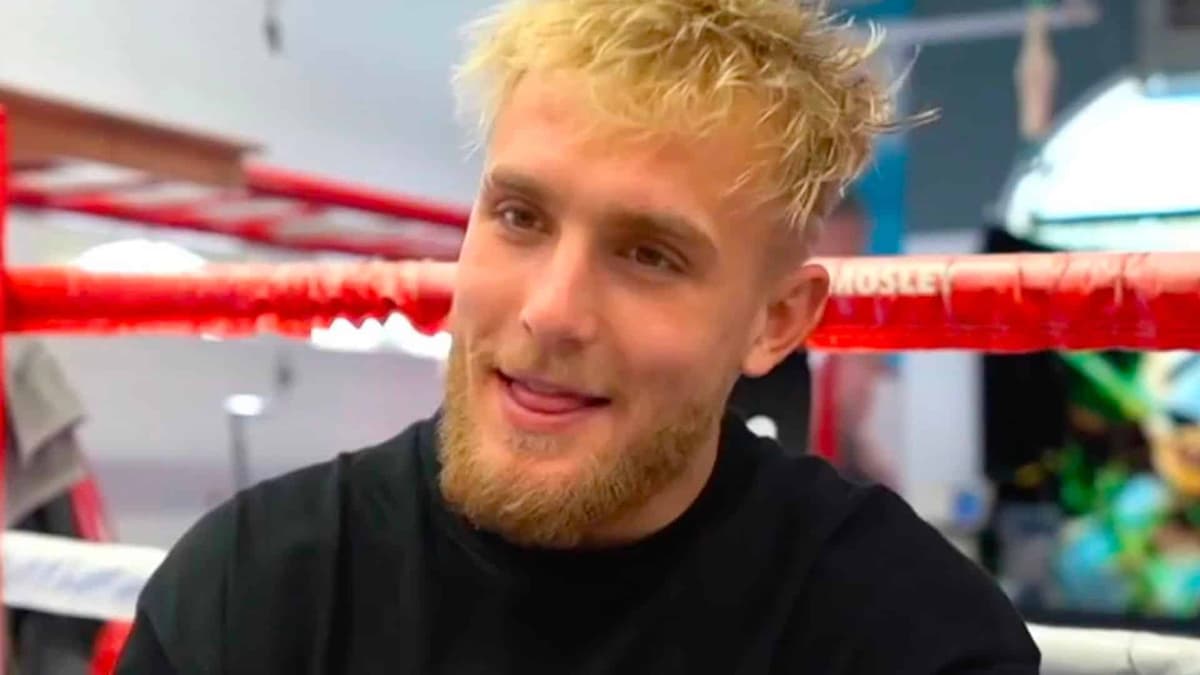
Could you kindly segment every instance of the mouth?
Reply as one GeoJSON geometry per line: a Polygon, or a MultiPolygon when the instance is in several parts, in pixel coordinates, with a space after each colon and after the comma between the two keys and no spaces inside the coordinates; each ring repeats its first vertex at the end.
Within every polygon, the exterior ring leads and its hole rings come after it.
{"type": "Polygon", "coordinates": [[[611,399],[574,387],[523,374],[512,374],[498,369],[493,372],[500,385],[505,411],[511,422],[519,428],[537,432],[550,432],[563,430],[566,426],[579,422],[607,408],[611,403],[611,399]]]}

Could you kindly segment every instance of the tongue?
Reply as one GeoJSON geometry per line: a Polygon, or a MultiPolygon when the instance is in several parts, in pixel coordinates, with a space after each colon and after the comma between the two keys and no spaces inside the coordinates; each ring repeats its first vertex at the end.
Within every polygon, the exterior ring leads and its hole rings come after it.
{"type": "Polygon", "coordinates": [[[522,406],[539,413],[548,414],[562,414],[577,411],[590,405],[591,401],[587,398],[565,393],[551,393],[535,391],[517,381],[511,381],[510,390],[514,399],[522,406]]]}

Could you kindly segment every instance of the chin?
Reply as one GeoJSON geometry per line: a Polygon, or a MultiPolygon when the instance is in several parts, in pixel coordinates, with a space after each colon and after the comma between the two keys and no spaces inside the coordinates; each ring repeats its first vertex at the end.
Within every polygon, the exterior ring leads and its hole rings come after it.
{"type": "Polygon", "coordinates": [[[614,451],[624,447],[612,430],[618,423],[612,410],[591,413],[569,420],[546,420],[531,416],[525,411],[515,410],[511,400],[507,400],[500,385],[492,378],[488,378],[485,385],[472,393],[469,411],[475,432],[475,443],[463,447],[462,452],[473,453],[479,470],[493,480],[515,485],[538,485],[551,489],[570,489],[585,482],[598,470],[615,462],[614,451]]]}
{"type": "Polygon", "coordinates": [[[596,442],[596,436],[573,434],[531,434],[517,430],[487,405],[461,408],[449,407],[441,425],[441,460],[440,489],[448,504],[477,527],[490,531],[518,544],[554,548],[574,545],[595,522],[596,517],[612,511],[596,500],[608,491],[595,489],[606,474],[603,468],[608,462],[602,452],[609,444],[596,442]]]}
{"type": "Polygon", "coordinates": [[[583,428],[550,432],[532,431],[512,423],[500,413],[475,417],[489,422],[480,425],[479,446],[480,459],[502,472],[513,468],[548,479],[555,477],[566,480],[586,472],[587,468],[599,463],[606,448],[617,447],[603,440],[612,437],[596,424],[590,424],[583,428]]]}
{"type": "Polygon", "coordinates": [[[713,429],[712,406],[686,401],[668,414],[641,408],[624,398],[595,400],[592,409],[580,413],[552,414],[521,402],[530,400],[525,391],[506,392],[506,376],[494,373],[487,358],[467,360],[461,352],[453,353],[448,370],[444,413],[439,425],[440,490],[448,505],[479,528],[492,531],[518,544],[555,547],[572,546],[599,526],[644,503],[680,476],[713,429]],[[648,419],[657,424],[643,426],[648,419]]]}
{"type": "Polygon", "coordinates": [[[521,448],[514,448],[511,443],[485,443],[481,444],[479,461],[482,474],[513,487],[521,486],[523,490],[547,490],[557,492],[572,492],[588,481],[591,469],[598,464],[593,452],[580,448],[565,448],[551,454],[545,452],[531,453],[521,448]]]}

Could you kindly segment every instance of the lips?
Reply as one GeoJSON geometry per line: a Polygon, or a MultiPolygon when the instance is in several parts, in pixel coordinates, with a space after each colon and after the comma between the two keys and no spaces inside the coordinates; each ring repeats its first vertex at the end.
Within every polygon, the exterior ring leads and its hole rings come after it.
{"type": "Polygon", "coordinates": [[[506,387],[507,392],[514,402],[529,411],[544,415],[565,415],[605,405],[608,399],[575,389],[538,379],[521,376],[514,376],[501,372],[497,373],[506,387]]]}

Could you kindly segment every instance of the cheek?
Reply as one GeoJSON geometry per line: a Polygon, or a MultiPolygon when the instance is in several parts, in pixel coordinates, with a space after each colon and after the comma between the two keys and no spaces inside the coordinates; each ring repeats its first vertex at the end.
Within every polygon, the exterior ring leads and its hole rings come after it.
{"type": "Polygon", "coordinates": [[[478,237],[469,237],[465,240],[456,268],[455,286],[451,322],[456,333],[481,331],[501,320],[511,303],[510,298],[514,297],[514,279],[504,277],[504,270],[509,267],[496,258],[496,252],[487,250],[489,245],[478,237]]]}
{"type": "Polygon", "coordinates": [[[645,374],[644,384],[652,390],[669,389],[668,395],[674,398],[708,396],[735,378],[745,357],[753,329],[754,318],[747,310],[749,298],[739,296],[732,288],[706,288],[701,292],[652,303],[640,302],[620,313],[625,330],[618,330],[624,354],[636,355],[638,375],[645,374]]]}
{"type": "Polygon", "coordinates": [[[721,345],[722,339],[710,321],[673,321],[666,317],[640,321],[636,330],[629,334],[623,352],[630,355],[629,367],[643,388],[668,405],[707,395],[720,385],[728,363],[727,348],[721,345]]]}

